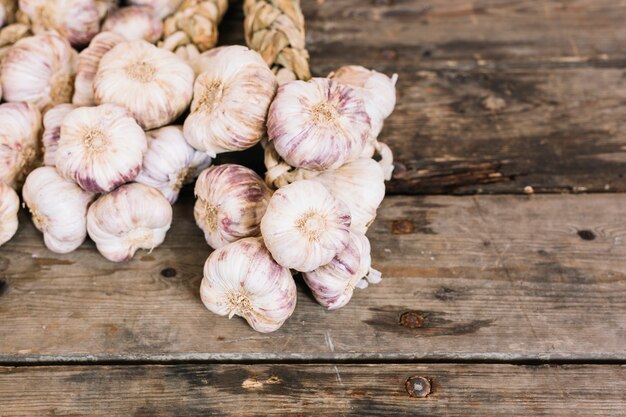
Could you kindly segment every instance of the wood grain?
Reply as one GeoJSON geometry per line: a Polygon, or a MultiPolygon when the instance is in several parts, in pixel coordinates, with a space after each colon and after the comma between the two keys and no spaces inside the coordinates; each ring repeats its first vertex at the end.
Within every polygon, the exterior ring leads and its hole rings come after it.
{"type": "MultiPolygon", "coordinates": [[[[526,186],[532,186],[536,192],[626,191],[626,156],[623,147],[626,142],[626,79],[622,76],[626,65],[626,51],[623,40],[626,36],[626,1],[596,0],[525,2],[504,0],[366,1],[345,0],[321,1],[302,1],[307,23],[307,36],[313,74],[324,76],[341,65],[358,64],[399,75],[397,108],[386,124],[380,138],[393,149],[397,162],[394,179],[389,185],[389,192],[395,194],[425,194],[522,193],[526,186]]],[[[223,43],[242,43],[242,15],[237,2],[232,6],[221,31],[223,43]]]]}
{"type": "Polygon", "coordinates": [[[193,221],[191,193],[187,190],[175,208],[174,226],[164,245],[150,253],[140,252],[131,263],[113,264],[100,257],[90,241],[73,254],[59,256],[46,250],[30,222],[24,219],[15,239],[0,249],[0,323],[0,361],[5,363],[47,361],[126,360],[297,360],[455,359],[492,360],[529,359],[626,360],[626,247],[623,217],[626,195],[498,196],[462,197],[393,197],[386,199],[370,232],[375,267],[384,273],[383,283],[358,292],[348,306],[332,313],[316,305],[300,280],[297,311],[278,332],[269,335],[253,332],[242,319],[218,317],[204,308],[197,296],[203,263],[210,251],[193,221]]]}
{"type": "Polygon", "coordinates": [[[42,367],[0,368],[0,401],[3,417],[43,415],[62,416],[205,416],[413,416],[563,416],[621,416],[626,406],[626,368],[619,366],[537,366],[436,364],[432,365],[340,365],[221,365],[42,367]],[[431,393],[423,398],[410,396],[405,386],[407,379],[422,376],[431,382],[431,393]]]}

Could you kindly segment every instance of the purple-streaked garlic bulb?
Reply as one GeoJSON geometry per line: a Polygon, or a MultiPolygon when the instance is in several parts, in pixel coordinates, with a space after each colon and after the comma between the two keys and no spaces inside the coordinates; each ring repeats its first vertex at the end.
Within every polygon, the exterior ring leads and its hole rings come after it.
{"type": "Polygon", "coordinates": [[[0,180],[0,246],[9,241],[14,236],[17,231],[19,223],[18,219],[19,203],[19,198],[17,194],[12,188],[0,180]]]}
{"type": "Polygon", "coordinates": [[[351,229],[364,234],[375,219],[377,210],[385,195],[384,173],[380,165],[372,159],[361,158],[346,164],[334,171],[327,171],[311,179],[324,185],[333,196],[347,204],[351,214],[351,229]]]}
{"type": "Polygon", "coordinates": [[[204,277],[201,284],[200,295],[203,303],[213,313],[231,318],[236,315],[244,318],[252,328],[259,332],[272,332],[280,328],[294,311],[297,299],[296,285],[288,269],[276,263],[260,238],[245,238],[218,249],[209,256],[204,267],[204,277]]]}
{"type": "Polygon", "coordinates": [[[87,208],[96,195],[83,190],[73,182],[62,178],[53,167],[40,167],[31,172],[25,182],[22,192],[23,199],[31,214],[32,221],[37,229],[43,233],[45,245],[52,251],[58,253],[68,253],[73,251],[81,245],[87,236],[86,224],[87,208]]]}
{"type": "Polygon", "coordinates": [[[198,75],[194,85],[194,96],[191,105],[191,112],[184,124],[185,137],[193,147],[214,157],[218,153],[248,149],[258,143],[264,137],[267,112],[277,87],[276,77],[258,53],[242,46],[229,46],[213,49],[202,54],[193,62],[194,69],[198,75]]]}
{"type": "Polygon", "coordinates": [[[361,154],[371,131],[370,120],[363,100],[357,91],[340,83],[324,78],[314,78],[309,81],[291,81],[281,85],[270,108],[267,126],[269,139],[273,144],[278,154],[289,164],[294,167],[320,171],[338,168],[342,165],[358,158],[361,154]]]}
{"type": "Polygon", "coordinates": [[[3,59],[0,76],[4,100],[10,102],[33,102],[41,111],[57,104],[70,102],[73,94],[74,77],[76,69],[77,53],[64,38],[52,33],[45,33],[20,39],[13,45],[3,59]]]}
{"type": "Polygon", "coordinates": [[[336,255],[331,262],[303,275],[305,282],[309,287],[318,303],[330,310],[341,308],[349,302],[353,295],[354,289],[366,287],[368,282],[377,283],[381,281],[381,275],[379,271],[371,268],[370,242],[363,233],[351,231],[349,242],[345,249],[336,255]]]}
{"type": "Polygon", "coordinates": [[[38,109],[34,105],[26,103],[5,103],[0,105],[0,181],[14,188],[20,186],[26,176],[35,166],[40,152],[41,115],[38,109]]]}
{"type": "Polygon", "coordinates": [[[64,119],[70,112],[76,108],[74,105],[66,103],[54,106],[46,112],[43,118],[43,124],[44,130],[42,139],[44,150],[44,165],[49,166],[56,166],[56,159],[55,157],[60,137],[61,126],[64,119]]]}
{"type": "Polygon", "coordinates": [[[173,13],[183,2],[183,0],[128,0],[128,5],[139,6],[143,6],[151,8],[154,12],[154,13],[158,18],[162,19],[173,13]]]}
{"type": "MultiPolygon", "coordinates": [[[[181,188],[192,173],[194,160],[197,152],[187,143],[183,135],[181,126],[169,126],[146,132],[148,140],[148,149],[144,157],[141,171],[134,181],[159,189],[172,205],[177,199],[181,188]]],[[[201,156],[210,164],[210,158],[205,153],[201,156]]]]}
{"type": "Polygon", "coordinates": [[[100,18],[97,6],[95,0],[19,0],[20,10],[29,17],[32,24],[33,31],[37,34],[49,31],[55,31],[68,40],[74,47],[81,47],[87,45],[94,36],[98,33],[100,25],[100,18]]]}
{"type": "Polygon", "coordinates": [[[167,125],[175,120],[185,111],[192,99],[194,78],[193,70],[181,59],[171,52],[159,48],[143,40],[135,40],[121,43],[102,56],[94,82],[94,94],[96,103],[114,103],[126,108],[144,129],[149,130],[167,125]]]}
{"type": "Polygon", "coordinates": [[[172,207],[160,191],[146,185],[137,183],[130,183],[122,186],[107,194],[101,196],[89,207],[87,219],[87,228],[89,236],[96,244],[98,251],[107,259],[114,262],[121,262],[130,260],[138,249],[152,250],[157,247],[163,242],[172,222],[172,207]]]}
{"type": "Polygon", "coordinates": [[[143,39],[153,44],[160,39],[163,33],[163,21],[154,15],[152,9],[147,7],[133,6],[123,7],[112,13],[105,21],[102,27],[103,31],[108,31],[117,33],[128,40],[143,39]]]}
{"type": "Polygon", "coordinates": [[[276,261],[283,266],[302,272],[308,272],[328,263],[341,251],[345,248],[349,241],[351,217],[349,208],[344,203],[337,199],[320,183],[309,180],[301,180],[285,186],[274,192],[261,223],[261,232],[267,247],[276,261]]]}
{"type": "Polygon", "coordinates": [[[125,183],[132,181],[139,174],[142,164],[143,156],[147,149],[147,139],[143,130],[124,108],[114,104],[104,104],[97,107],[82,107],[74,110],[65,116],[61,128],[61,134],[56,153],[56,166],[62,176],[75,182],[88,192],[106,193],[125,183]]]}
{"type": "Polygon", "coordinates": [[[109,32],[101,32],[93,38],[88,47],[79,53],[76,75],[74,85],[74,93],[72,101],[76,106],[91,106],[95,105],[94,92],[94,79],[99,66],[100,61],[105,54],[118,44],[126,39],[117,33],[109,32]]]}
{"type": "Polygon", "coordinates": [[[370,70],[361,66],[351,65],[344,66],[329,75],[329,78],[350,86],[356,89],[361,95],[364,101],[367,112],[371,120],[372,130],[371,135],[376,138],[382,129],[384,120],[393,112],[396,102],[396,91],[395,86],[398,78],[396,73],[391,77],[373,70],[370,70]]]}
{"type": "Polygon", "coordinates": [[[232,164],[226,164],[207,168],[199,177],[195,186],[195,192],[197,199],[194,208],[194,216],[197,224],[203,231],[207,242],[212,248],[217,249],[237,240],[248,237],[258,236],[260,232],[260,223],[271,197],[271,192],[262,179],[253,171],[243,166],[232,164]]]}

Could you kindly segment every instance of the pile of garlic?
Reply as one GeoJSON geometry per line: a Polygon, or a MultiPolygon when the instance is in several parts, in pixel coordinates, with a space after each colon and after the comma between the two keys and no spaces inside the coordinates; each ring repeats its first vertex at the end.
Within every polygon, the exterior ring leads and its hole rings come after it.
{"type": "Polygon", "coordinates": [[[206,261],[199,295],[207,308],[218,315],[241,316],[258,332],[276,331],[294,313],[297,295],[294,275],[299,274],[321,306],[334,310],[348,304],[355,290],[381,281],[381,274],[371,267],[370,244],[365,234],[375,218],[393,168],[391,150],[376,138],[395,105],[395,78],[357,66],[342,67],[325,78],[296,81],[280,76],[261,54],[244,46],[216,47],[217,26],[228,6],[227,0],[128,0],[123,7],[115,0],[0,0],[0,101],[0,170],[0,246],[11,238],[18,229],[19,190],[33,222],[50,251],[68,253],[78,249],[89,236],[103,256],[113,262],[129,261],[139,249],[152,250],[162,244],[172,226],[173,206],[183,185],[195,183],[194,218],[213,250],[206,261]],[[210,165],[218,154],[248,149],[259,144],[265,149],[266,178],[237,164],[210,165]]]}

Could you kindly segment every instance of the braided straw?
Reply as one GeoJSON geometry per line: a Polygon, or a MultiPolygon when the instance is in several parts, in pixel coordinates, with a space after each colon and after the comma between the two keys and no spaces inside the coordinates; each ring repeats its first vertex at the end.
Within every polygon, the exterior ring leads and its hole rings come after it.
{"type": "Polygon", "coordinates": [[[248,47],[259,52],[278,77],[280,83],[297,79],[302,80],[307,80],[311,78],[308,60],[309,56],[305,46],[304,17],[301,10],[299,0],[244,0],[244,7],[245,20],[244,25],[246,42],[248,47]]]}
{"type": "Polygon", "coordinates": [[[223,17],[228,7],[228,0],[184,0],[173,14],[164,20],[164,28],[163,41],[159,42],[159,47],[175,52],[184,59],[191,60],[201,53],[212,48],[217,44],[218,34],[217,28],[223,17]]]}

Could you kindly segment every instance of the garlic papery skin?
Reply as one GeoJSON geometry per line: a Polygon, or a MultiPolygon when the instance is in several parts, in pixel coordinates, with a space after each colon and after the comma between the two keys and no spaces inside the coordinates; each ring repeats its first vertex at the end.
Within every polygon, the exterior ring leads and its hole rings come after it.
{"type": "Polygon", "coordinates": [[[117,10],[118,6],[118,0],[95,0],[96,6],[98,13],[99,18],[101,21],[116,10],[117,10]]]}
{"type": "Polygon", "coordinates": [[[0,246],[9,241],[14,236],[17,231],[19,222],[18,220],[19,202],[19,198],[17,194],[12,188],[0,180],[0,246]]]}
{"type": "Polygon", "coordinates": [[[344,203],[337,199],[320,183],[309,180],[301,180],[285,186],[276,191],[270,200],[265,214],[261,222],[261,232],[267,247],[276,261],[282,266],[302,272],[308,272],[328,263],[348,244],[349,239],[351,218],[349,209],[344,203]]]}
{"type": "Polygon", "coordinates": [[[331,80],[322,78],[314,78],[309,81],[292,81],[281,85],[270,108],[267,125],[269,138],[279,155],[291,166],[320,171],[338,168],[345,163],[358,158],[364,147],[371,130],[369,117],[362,99],[356,90],[331,80]]]}
{"type": "Polygon", "coordinates": [[[196,151],[188,144],[183,136],[181,126],[169,126],[147,132],[148,144],[148,150],[144,156],[142,168],[135,181],[148,185],[161,191],[172,205],[177,199],[180,189],[183,185],[189,173],[196,151]]]}
{"type": "Polygon", "coordinates": [[[212,159],[205,153],[200,151],[194,150],[194,155],[190,164],[188,172],[184,182],[186,184],[194,183],[203,171],[211,165],[212,159]]]}
{"type": "Polygon", "coordinates": [[[39,111],[34,105],[27,103],[5,103],[0,105],[0,182],[4,182],[13,188],[17,188],[37,162],[40,151],[39,137],[41,132],[41,115],[39,111]]]}
{"type": "Polygon", "coordinates": [[[95,103],[113,103],[126,107],[144,129],[149,130],[167,125],[176,119],[188,107],[193,93],[194,73],[190,66],[171,52],[159,48],[143,40],[137,40],[120,43],[102,57],[94,82],[95,103]]]}
{"type": "Polygon", "coordinates": [[[15,21],[15,14],[17,7],[17,0],[0,0],[0,28],[15,21]]]}
{"type": "Polygon", "coordinates": [[[98,250],[107,259],[114,262],[122,262],[131,259],[138,249],[152,250],[163,242],[172,222],[172,208],[168,201],[158,190],[143,184],[131,183],[122,186],[110,193],[103,195],[90,206],[87,218],[87,227],[89,236],[96,244],[98,250]]]}
{"type": "Polygon", "coordinates": [[[141,168],[144,154],[147,149],[147,141],[145,133],[124,108],[113,104],[104,104],[97,107],[80,107],[66,115],[61,126],[61,134],[56,153],[56,166],[62,176],[77,183],[87,191],[99,193],[109,192],[120,185],[134,180],[141,168]]]}
{"type": "Polygon", "coordinates": [[[338,309],[346,305],[353,296],[354,288],[362,287],[361,280],[367,281],[369,275],[373,276],[373,281],[380,282],[380,273],[371,267],[370,243],[366,236],[359,232],[351,232],[349,242],[345,249],[336,255],[331,262],[303,275],[304,281],[311,290],[317,302],[330,310],[338,309]]]}
{"type": "MultiPolygon", "coordinates": [[[[30,27],[28,25],[20,23],[14,23],[0,29],[0,65],[10,49],[18,40],[33,35],[30,31],[30,27]]],[[[0,84],[0,90],[1,88],[1,82],[0,84]]]]}
{"type": "Polygon", "coordinates": [[[4,100],[11,102],[32,102],[42,111],[54,105],[71,101],[77,57],[77,53],[66,40],[55,34],[46,33],[21,39],[12,46],[3,60],[0,76],[1,80],[4,100]]]}
{"type": "Polygon", "coordinates": [[[271,197],[271,192],[260,177],[253,171],[243,166],[232,164],[224,164],[206,169],[197,180],[195,187],[195,194],[197,198],[194,208],[194,215],[197,225],[203,230],[207,243],[214,249],[220,248],[231,242],[247,237],[259,236],[260,230],[260,223],[271,197]]]}
{"type": "Polygon", "coordinates": [[[78,47],[87,45],[90,41],[99,31],[99,22],[100,18],[96,4],[94,0],[19,0],[20,10],[30,18],[34,33],[38,34],[50,30],[54,30],[67,39],[73,46],[78,47]]]}
{"type": "Polygon", "coordinates": [[[382,129],[384,120],[392,113],[396,103],[396,85],[398,76],[395,74],[391,77],[373,70],[369,70],[361,66],[352,65],[348,66],[344,66],[329,75],[329,78],[350,86],[356,89],[361,95],[364,101],[367,112],[371,119],[372,129],[372,135],[376,138],[382,129]]]}
{"type": "Polygon", "coordinates": [[[181,4],[184,0],[128,0],[127,3],[134,6],[143,6],[150,7],[158,18],[163,19],[174,12],[181,4]]]}
{"type": "Polygon", "coordinates": [[[346,164],[334,171],[327,171],[311,179],[323,184],[334,197],[346,203],[350,210],[351,216],[351,229],[364,234],[375,218],[377,210],[385,195],[384,173],[380,165],[372,159],[363,158],[346,164]]]}
{"type": "Polygon", "coordinates": [[[70,112],[76,108],[74,105],[65,103],[54,106],[46,112],[43,118],[43,122],[44,130],[42,138],[44,150],[44,165],[49,166],[56,166],[56,151],[58,147],[58,142],[60,138],[61,125],[64,119],[70,112]]]}
{"type": "Polygon", "coordinates": [[[153,10],[147,7],[133,6],[123,7],[112,13],[105,21],[102,28],[103,31],[111,31],[123,36],[128,40],[143,39],[153,44],[160,39],[163,33],[163,21],[153,14],[153,10]]]}
{"type": "Polygon", "coordinates": [[[101,60],[105,53],[109,51],[118,44],[125,41],[124,36],[111,32],[101,32],[93,38],[89,46],[82,51],[78,56],[78,61],[72,103],[78,106],[91,106],[95,105],[94,92],[94,79],[101,60]]]}
{"type": "Polygon", "coordinates": [[[235,315],[243,317],[254,330],[264,333],[276,331],[290,317],[296,307],[297,295],[295,283],[288,269],[276,263],[260,238],[245,238],[214,251],[208,258],[204,266],[204,275],[200,289],[201,300],[208,309],[216,314],[231,318],[235,315]]]}
{"type": "Polygon", "coordinates": [[[264,141],[264,163],[267,170],[265,176],[266,183],[269,187],[277,189],[296,181],[304,179],[309,179],[321,174],[321,171],[313,171],[300,168],[295,168],[288,164],[279,156],[271,142],[264,141]]]}
{"type": "Polygon", "coordinates": [[[31,214],[33,223],[37,229],[43,233],[45,245],[52,251],[58,253],[68,253],[73,251],[81,245],[87,236],[86,219],[88,206],[94,198],[95,194],[84,191],[74,183],[61,177],[53,167],[40,167],[31,172],[25,182],[22,192],[23,199],[31,214]]]}
{"type": "Polygon", "coordinates": [[[194,62],[194,69],[201,72],[195,82],[191,112],[184,124],[185,137],[194,148],[205,152],[213,157],[218,153],[248,149],[258,143],[265,134],[265,123],[268,109],[277,87],[277,79],[258,53],[242,46],[229,46],[214,49],[204,53],[194,62]]]}

